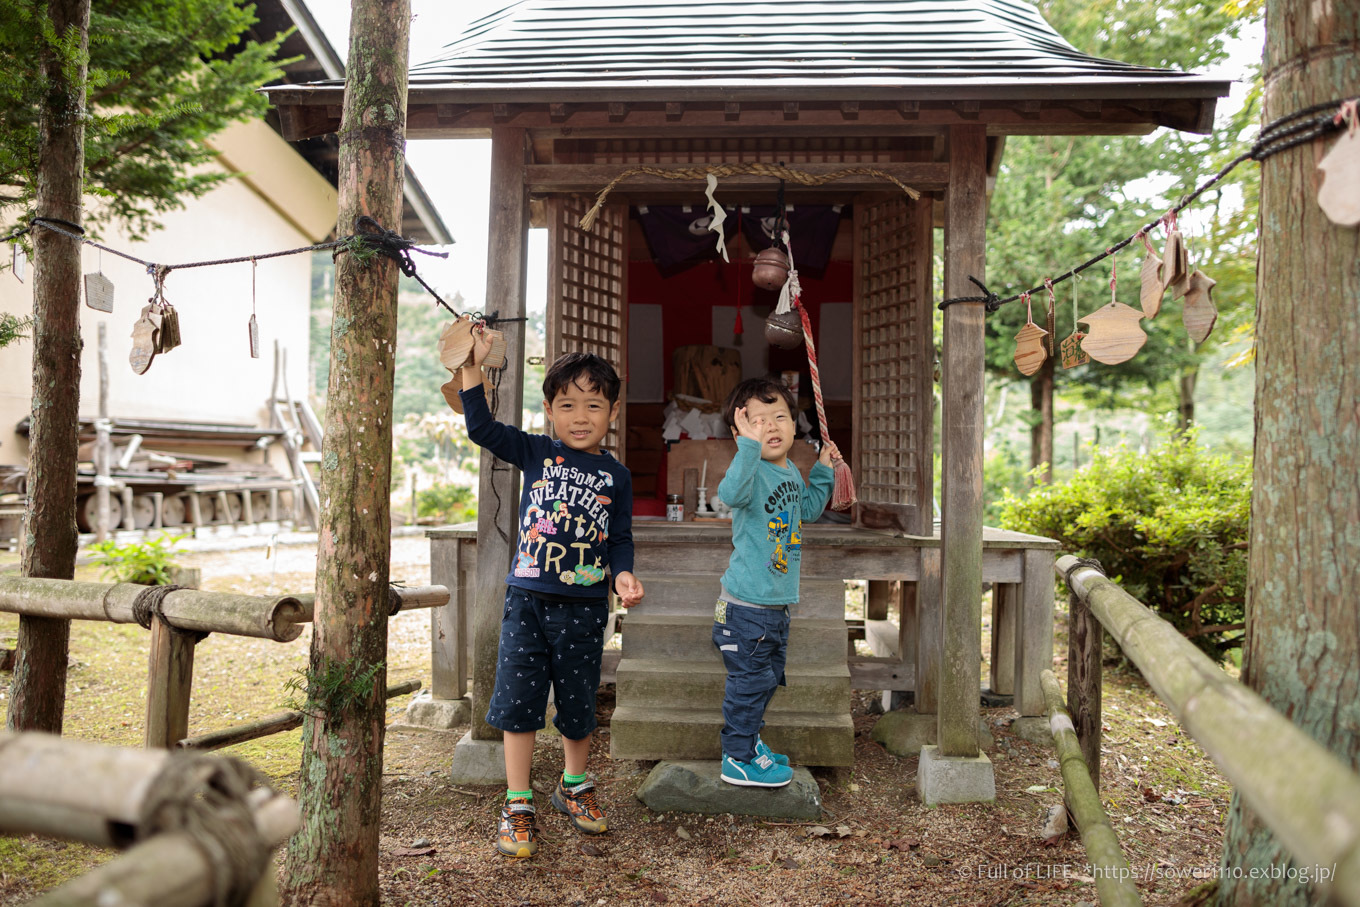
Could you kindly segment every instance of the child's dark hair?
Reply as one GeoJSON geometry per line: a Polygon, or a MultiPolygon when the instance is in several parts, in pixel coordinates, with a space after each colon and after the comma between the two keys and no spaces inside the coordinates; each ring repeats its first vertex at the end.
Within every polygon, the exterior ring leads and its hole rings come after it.
{"type": "Polygon", "coordinates": [[[724,418],[729,428],[736,429],[735,418],[736,410],[745,407],[750,399],[755,398],[766,404],[774,403],[778,399],[782,399],[786,404],[791,415],[796,412],[797,405],[794,396],[785,384],[767,377],[745,379],[732,390],[724,404],[723,412],[724,418]]]}
{"type": "Polygon", "coordinates": [[[621,382],[614,367],[604,359],[594,354],[577,352],[563,354],[548,369],[542,387],[545,401],[551,404],[559,392],[574,382],[583,388],[601,392],[611,404],[617,402],[621,387],[621,382]]]}

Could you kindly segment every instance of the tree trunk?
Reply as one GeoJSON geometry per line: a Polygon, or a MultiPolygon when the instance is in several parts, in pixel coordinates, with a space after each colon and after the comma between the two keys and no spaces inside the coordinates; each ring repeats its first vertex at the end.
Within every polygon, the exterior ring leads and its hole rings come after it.
{"type": "MultiPolygon", "coordinates": [[[[399,271],[394,260],[377,255],[364,264],[354,253],[337,256],[328,395],[321,468],[319,546],[316,580],[316,617],[310,654],[301,788],[302,826],[288,846],[284,900],[295,905],[378,905],[378,862],[389,605],[391,433],[399,271]]],[[[354,0],[340,142],[339,231],[354,232],[356,218],[367,214],[391,231],[401,224],[410,16],[410,0],[354,0]]]]}
{"type": "Polygon", "coordinates": [[[1031,456],[1030,469],[1036,469],[1043,464],[1044,471],[1038,474],[1036,484],[1051,484],[1053,475],[1054,411],[1054,389],[1055,359],[1051,355],[1044,360],[1040,369],[1031,382],[1031,405],[1038,418],[1031,430],[1031,456]]]}
{"type": "MultiPolygon", "coordinates": [[[[1256,434],[1243,681],[1353,768],[1360,768],[1360,614],[1354,606],[1354,590],[1360,586],[1360,538],[1352,525],[1360,504],[1360,425],[1354,403],[1360,396],[1360,366],[1353,354],[1360,345],[1360,274],[1353,265],[1360,256],[1360,232],[1332,225],[1316,203],[1317,163],[1333,143],[1330,139],[1308,143],[1262,161],[1257,292],[1256,434]]],[[[1360,17],[1354,4],[1317,4],[1302,0],[1268,0],[1263,123],[1313,104],[1356,95],[1360,87],[1360,17]]],[[[1300,905],[1319,902],[1319,887],[1280,876],[1292,860],[1252,811],[1235,796],[1226,827],[1219,903],[1238,905],[1300,905]],[[1253,869],[1266,870],[1267,878],[1247,879],[1253,869]]]]}
{"type": "MultiPolygon", "coordinates": [[[[75,518],[81,342],[79,318],[81,262],[81,242],[38,226],[34,231],[34,333],[32,407],[28,472],[28,519],[22,550],[22,572],[29,577],[72,579],[78,543],[75,518]]],[[[84,156],[82,117],[86,101],[89,0],[49,0],[47,13],[59,39],[74,29],[79,36],[79,61],[69,69],[45,39],[39,45],[46,88],[40,115],[40,147],[35,190],[37,215],[81,224],[84,156]]],[[[10,729],[62,733],[70,622],[63,619],[21,617],[7,722],[10,729]]]]}
{"type": "Polygon", "coordinates": [[[1198,367],[1189,367],[1180,375],[1178,393],[1178,411],[1177,434],[1181,434],[1187,431],[1195,421],[1195,392],[1198,374],[1198,367]]]}

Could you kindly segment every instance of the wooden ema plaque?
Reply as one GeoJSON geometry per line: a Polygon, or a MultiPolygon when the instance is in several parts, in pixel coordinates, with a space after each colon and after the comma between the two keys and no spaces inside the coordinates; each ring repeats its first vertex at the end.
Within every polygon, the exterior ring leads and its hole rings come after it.
{"type": "Polygon", "coordinates": [[[90,273],[83,276],[86,298],[86,305],[93,310],[109,313],[113,312],[114,292],[113,282],[101,273],[90,273]]]}
{"type": "Polygon", "coordinates": [[[1124,362],[1132,358],[1146,341],[1147,337],[1138,324],[1143,317],[1141,312],[1117,301],[1113,301],[1079,320],[1091,327],[1090,332],[1082,342],[1082,349],[1096,361],[1112,365],[1124,362]]]}
{"type": "Polygon", "coordinates": [[[1217,313],[1211,297],[1211,292],[1216,283],[1201,271],[1197,269],[1188,280],[1188,289],[1184,297],[1183,322],[1190,337],[1196,343],[1202,343],[1210,334],[1216,321],[1217,313]]]}
{"type": "Polygon", "coordinates": [[[1086,336],[1085,332],[1075,331],[1067,338],[1061,342],[1060,347],[1061,364],[1064,369],[1070,369],[1088,363],[1091,358],[1081,349],[1081,342],[1086,336]]]}
{"type": "Polygon", "coordinates": [[[1352,115],[1349,127],[1317,166],[1323,177],[1317,196],[1318,205],[1333,223],[1346,227],[1360,226],[1360,137],[1357,133],[1356,119],[1352,115]]]}
{"type": "Polygon", "coordinates": [[[1158,314],[1166,287],[1164,279],[1165,266],[1162,258],[1149,246],[1140,271],[1140,305],[1146,318],[1152,319],[1158,314]]]}
{"type": "Polygon", "coordinates": [[[1180,298],[1186,292],[1189,277],[1188,264],[1188,254],[1181,232],[1173,227],[1169,233],[1163,256],[1163,278],[1166,286],[1172,290],[1174,298],[1180,298]]]}

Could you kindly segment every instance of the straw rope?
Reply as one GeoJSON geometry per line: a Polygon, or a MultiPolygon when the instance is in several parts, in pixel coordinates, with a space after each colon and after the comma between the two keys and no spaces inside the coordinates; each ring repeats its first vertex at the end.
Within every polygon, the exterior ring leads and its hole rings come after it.
{"type": "Polygon", "coordinates": [[[598,214],[610,192],[621,182],[632,176],[646,174],[667,179],[705,181],[709,175],[724,177],[741,174],[753,174],[791,181],[806,186],[817,186],[850,176],[865,175],[881,178],[894,184],[913,200],[919,199],[920,192],[906,185],[892,175],[871,167],[849,167],[829,173],[817,175],[778,164],[756,161],[683,168],[635,167],[624,170],[598,193],[594,206],[581,219],[578,226],[586,231],[592,228],[598,214]]]}

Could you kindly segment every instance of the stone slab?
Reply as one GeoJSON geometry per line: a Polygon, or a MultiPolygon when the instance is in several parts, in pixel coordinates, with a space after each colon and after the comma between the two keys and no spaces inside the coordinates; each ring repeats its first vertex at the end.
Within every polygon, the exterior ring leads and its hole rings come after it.
{"type": "Polygon", "coordinates": [[[471,716],[471,699],[469,695],[459,699],[434,699],[428,690],[422,690],[408,704],[405,714],[405,724],[440,730],[449,730],[468,723],[471,716]]]}
{"type": "Polygon", "coordinates": [[[651,809],[660,812],[679,812],[709,814],[727,814],[810,821],[819,819],[821,815],[820,789],[809,770],[801,766],[795,767],[792,783],[782,788],[760,788],[731,785],[721,780],[721,763],[716,761],[694,761],[676,762],[664,761],[657,764],[637,791],[636,797],[651,809]]]}
{"type": "Polygon", "coordinates": [[[469,730],[455,746],[451,769],[451,783],[458,785],[505,785],[507,781],[504,759],[504,743],[500,740],[475,740],[469,730]]]}
{"type": "MultiPolygon", "coordinates": [[[[923,746],[937,744],[938,716],[934,714],[924,714],[906,710],[887,712],[875,723],[870,735],[872,740],[879,743],[892,754],[900,756],[916,756],[923,746]]],[[[981,749],[991,749],[995,742],[985,719],[980,717],[978,724],[978,744],[981,749]]]]}
{"type": "Polygon", "coordinates": [[[937,746],[928,745],[921,748],[917,776],[917,792],[924,804],[931,807],[948,803],[963,803],[994,802],[996,797],[994,766],[984,753],[974,757],[947,757],[940,754],[937,746]]]}
{"type": "Polygon", "coordinates": [[[1050,723],[1048,717],[1020,717],[1015,719],[1010,726],[1012,734],[1031,743],[1052,748],[1054,744],[1050,723]]]}

